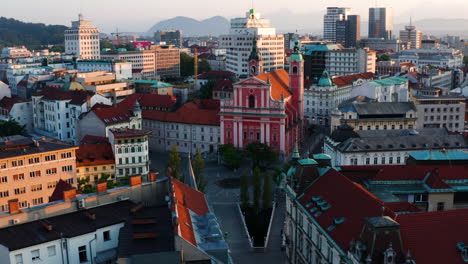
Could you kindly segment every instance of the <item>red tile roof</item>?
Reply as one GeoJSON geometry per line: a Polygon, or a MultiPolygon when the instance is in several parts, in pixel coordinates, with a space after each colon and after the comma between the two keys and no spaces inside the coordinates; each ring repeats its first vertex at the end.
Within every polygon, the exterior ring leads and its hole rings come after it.
{"type": "Polygon", "coordinates": [[[12,98],[4,96],[0,101],[0,106],[1,108],[10,112],[14,105],[18,103],[23,103],[31,101],[31,99],[25,99],[17,97],[12,97],[12,98]]]}
{"type": "Polygon", "coordinates": [[[233,91],[233,83],[235,83],[231,80],[229,79],[227,80],[218,80],[215,85],[213,89],[215,91],[233,91]]]}
{"type": "Polygon", "coordinates": [[[414,260],[418,263],[441,263],[460,264],[464,263],[462,255],[457,248],[457,243],[462,242],[468,245],[468,209],[453,210],[410,214],[402,214],[397,216],[395,220],[400,224],[401,235],[405,252],[409,250],[414,260]]]}
{"type": "Polygon", "coordinates": [[[35,94],[35,96],[42,96],[42,99],[49,100],[70,100],[68,104],[80,105],[84,104],[87,100],[95,94],[94,92],[86,90],[86,91],[79,90],[65,91],[60,89],[47,87],[35,94]]]}
{"type": "Polygon", "coordinates": [[[141,137],[146,136],[150,134],[150,132],[143,130],[136,129],[122,128],[116,128],[109,130],[114,134],[114,138],[124,138],[137,137],[141,137]]]}
{"type": "Polygon", "coordinates": [[[100,143],[96,144],[90,144],[80,145],[78,149],[76,150],[76,154],[77,166],[89,166],[98,165],[115,164],[114,155],[110,143],[100,143]]]}
{"type": "Polygon", "coordinates": [[[197,245],[189,210],[193,212],[198,215],[203,215],[209,212],[208,206],[205,198],[204,194],[196,190],[174,178],[171,178],[176,206],[175,207],[178,219],[178,232],[180,236],[192,244],[196,246],[197,245]]]}
{"type": "Polygon", "coordinates": [[[177,101],[176,97],[168,95],[148,94],[137,93],[127,97],[121,102],[117,106],[124,109],[133,109],[136,101],[138,101],[142,109],[167,108],[171,109],[174,107],[177,101]]]}
{"type": "Polygon", "coordinates": [[[364,73],[356,74],[344,76],[340,76],[333,79],[333,82],[338,86],[352,85],[353,82],[359,79],[370,80],[374,79],[374,73],[370,72],[368,72],[364,73]]]}
{"type": "MultiPolygon", "coordinates": [[[[64,191],[72,190],[70,189],[75,188],[70,184],[60,179],[57,183],[55,188],[52,194],[49,199],[49,202],[59,201],[64,199],[63,194],[64,191]]],[[[77,194],[80,193],[77,189],[77,194]]]]}
{"type": "Polygon", "coordinates": [[[317,206],[311,202],[311,198],[320,196],[320,200],[325,200],[331,207],[319,216],[314,216],[314,213],[310,213],[325,230],[332,225],[335,219],[345,217],[345,221],[337,226],[332,230],[327,232],[339,246],[345,250],[349,248],[350,241],[359,237],[367,217],[381,216],[383,206],[385,209],[383,214],[393,218],[396,214],[385,206],[382,201],[370,193],[361,186],[356,184],[334,169],[331,169],[320,177],[305,192],[299,201],[307,211],[317,206]]]}
{"type": "MultiPolygon", "coordinates": [[[[429,172],[425,179],[425,184],[431,189],[451,189],[451,187],[443,181],[440,178],[439,173],[439,169],[435,169],[429,172]]],[[[468,178],[468,175],[466,175],[464,176],[468,178]]]]}
{"type": "Polygon", "coordinates": [[[389,203],[385,203],[385,206],[391,210],[396,213],[403,212],[420,212],[421,210],[417,207],[412,204],[413,203],[405,202],[387,202],[389,203]]]}
{"type": "Polygon", "coordinates": [[[126,109],[114,106],[114,107],[97,108],[92,110],[93,113],[106,125],[110,125],[124,122],[128,122],[133,114],[132,112],[126,109]]]}
{"type": "Polygon", "coordinates": [[[259,79],[265,82],[270,82],[271,84],[271,89],[270,93],[272,99],[277,100],[282,100],[283,98],[287,98],[292,95],[289,91],[289,73],[285,70],[283,69],[272,72],[266,73],[259,75],[255,76],[255,78],[259,79]]]}
{"type": "Polygon", "coordinates": [[[144,119],[156,120],[164,122],[168,122],[183,123],[191,124],[210,125],[217,126],[220,124],[219,111],[219,101],[215,100],[211,100],[207,101],[203,100],[204,103],[201,104],[196,101],[187,103],[182,106],[175,112],[170,112],[151,110],[144,110],[142,114],[144,119]],[[217,103],[218,107],[214,109],[210,109],[216,106],[217,103]],[[205,106],[209,109],[203,107],[205,106]]]}
{"type": "Polygon", "coordinates": [[[85,135],[81,141],[81,144],[92,144],[105,143],[109,143],[109,139],[106,137],[102,137],[91,135],[85,135]]]}

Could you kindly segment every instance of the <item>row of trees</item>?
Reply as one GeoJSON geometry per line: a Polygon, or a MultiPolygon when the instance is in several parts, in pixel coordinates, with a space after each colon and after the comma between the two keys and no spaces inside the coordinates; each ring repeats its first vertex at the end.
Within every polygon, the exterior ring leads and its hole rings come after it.
{"type": "MultiPolygon", "coordinates": [[[[82,193],[86,194],[87,193],[93,193],[97,191],[95,185],[91,185],[90,182],[90,178],[87,178],[83,179],[78,179],[78,190],[82,193]]],[[[107,188],[110,189],[114,188],[120,185],[127,185],[128,183],[128,178],[126,183],[124,178],[120,183],[117,183],[110,179],[110,174],[101,173],[101,174],[100,178],[96,181],[96,184],[107,182],[107,188]]]]}
{"type": "MultiPolygon", "coordinates": [[[[192,169],[194,174],[197,187],[199,191],[204,192],[206,188],[207,182],[202,172],[205,165],[205,163],[201,153],[199,149],[197,149],[194,157],[191,163],[192,169]]],[[[168,172],[171,176],[183,182],[185,181],[185,176],[181,171],[181,158],[176,145],[173,145],[170,153],[169,154],[169,159],[167,164],[168,172]]]]}
{"type": "Polygon", "coordinates": [[[273,150],[266,144],[258,142],[253,142],[248,144],[242,153],[231,144],[225,144],[220,146],[219,150],[224,162],[225,166],[232,170],[237,169],[240,167],[242,160],[242,154],[246,157],[251,159],[252,163],[252,168],[268,168],[272,164],[276,163],[278,159],[278,153],[273,150]]]}
{"type": "Polygon", "coordinates": [[[258,213],[262,210],[272,209],[272,183],[270,174],[266,170],[263,174],[260,168],[256,167],[253,172],[253,202],[250,198],[249,183],[248,175],[244,172],[241,176],[240,197],[241,202],[241,206],[244,211],[250,209],[254,210],[252,212],[258,213]]]}

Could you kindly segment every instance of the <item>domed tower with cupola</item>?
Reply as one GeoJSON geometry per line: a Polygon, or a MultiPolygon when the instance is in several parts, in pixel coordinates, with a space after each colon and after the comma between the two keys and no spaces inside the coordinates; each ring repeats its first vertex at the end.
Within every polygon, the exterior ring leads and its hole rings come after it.
{"type": "Polygon", "coordinates": [[[304,113],[304,60],[302,55],[300,51],[299,40],[295,39],[294,43],[295,43],[292,53],[290,57],[289,74],[289,83],[290,81],[289,87],[292,93],[293,97],[293,105],[298,109],[299,115],[299,119],[303,121],[304,113]]]}
{"type": "Polygon", "coordinates": [[[260,52],[258,50],[257,44],[257,40],[254,38],[252,50],[251,52],[248,60],[249,64],[249,77],[252,77],[263,73],[263,63],[260,52]]]}

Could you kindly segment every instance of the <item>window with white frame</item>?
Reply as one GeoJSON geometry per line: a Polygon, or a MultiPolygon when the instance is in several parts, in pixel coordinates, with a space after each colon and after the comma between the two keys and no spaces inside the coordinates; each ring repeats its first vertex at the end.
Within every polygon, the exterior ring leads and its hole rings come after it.
{"type": "Polygon", "coordinates": [[[56,246],[54,245],[47,247],[48,257],[51,257],[56,255],[56,246]]]}
{"type": "Polygon", "coordinates": [[[40,253],[39,249],[35,250],[32,250],[31,253],[31,258],[33,262],[37,262],[40,261],[40,253]]]}
{"type": "Polygon", "coordinates": [[[22,254],[16,254],[15,257],[15,264],[23,264],[23,258],[22,254]]]}

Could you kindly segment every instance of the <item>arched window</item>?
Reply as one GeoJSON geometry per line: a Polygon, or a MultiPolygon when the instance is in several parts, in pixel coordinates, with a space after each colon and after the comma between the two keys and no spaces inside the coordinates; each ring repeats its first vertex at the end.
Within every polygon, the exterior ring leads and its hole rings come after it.
{"type": "Polygon", "coordinates": [[[298,70],[296,66],[294,66],[293,69],[293,73],[296,74],[298,70]]]}
{"type": "Polygon", "coordinates": [[[255,108],[255,97],[254,95],[250,95],[249,98],[249,108],[255,108]]]}

